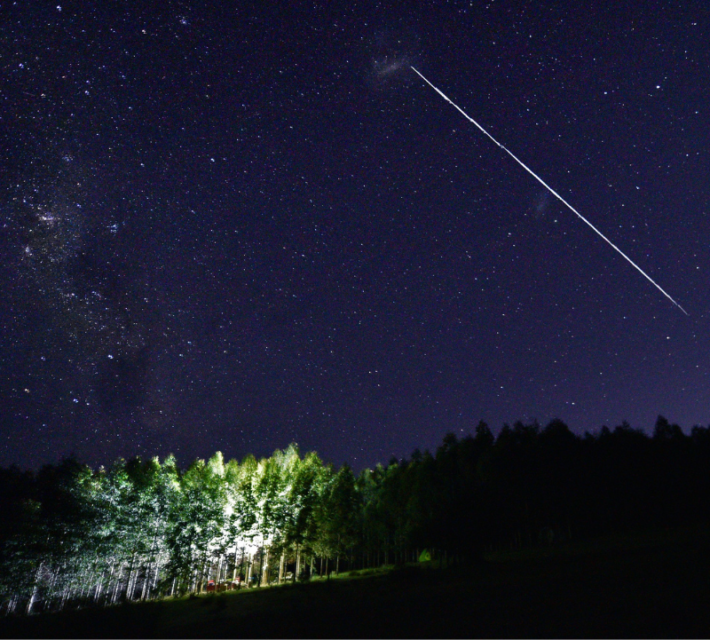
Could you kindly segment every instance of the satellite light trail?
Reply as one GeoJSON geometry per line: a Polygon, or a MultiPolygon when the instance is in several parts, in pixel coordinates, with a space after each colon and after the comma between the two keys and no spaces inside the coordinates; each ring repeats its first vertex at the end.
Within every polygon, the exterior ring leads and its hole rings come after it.
{"type": "Polygon", "coordinates": [[[424,76],[415,68],[415,67],[409,66],[412,70],[446,101],[456,109],[469,121],[474,125],[493,142],[510,156],[524,169],[531,175],[551,193],[618,253],[666,297],[670,301],[687,316],[689,315],[681,305],[677,302],[665,291],[645,272],[630,258],[559,194],[508,149],[500,143],[485,129],[424,76]]]}

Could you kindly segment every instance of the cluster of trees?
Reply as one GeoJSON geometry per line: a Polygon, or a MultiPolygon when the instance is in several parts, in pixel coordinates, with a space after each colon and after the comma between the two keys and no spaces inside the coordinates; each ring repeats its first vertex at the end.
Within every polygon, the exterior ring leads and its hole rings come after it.
{"type": "Polygon", "coordinates": [[[225,464],[220,452],[181,471],[171,455],[163,461],[119,460],[109,469],[93,470],[71,458],[58,466],[45,466],[36,476],[13,469],[3,472],[0,481],[3,514],[0,566],[0,589],[6,610],[32,612],[40,603],[43,610],[63,609],[67,604],[111,604],[119,601],[203,591],[208,580],[223,581],[270,582],[270,569],[283,579],[287,560],[295,559],[295,571],[300,573],[306,554],[312,566],[316,558],[337,559],[355,544],[355,522],[359,507],[354,475],[347,466],[336,471],[311,453],[301,458],[295,445],[259,461],[252,456],[225,464]]]}
{"type": "Polygon", "coordinates": [[[5,613],[43,611],[204,591],[208,581],[257,585],[417,559],[425,548],[436,557],[475,557],[487,548],[548,544],[567,538],[641,527],[674,525],[707,520],[710,497],[710,428],[694,427],[689,436],[660,416],[652,437],[624,425],[579,437],[558,419],[541,428],[537,423],[504,426],[496,438],[485,423],[478,424],[474,434],[460,439],[448,434],[435,454],[414,452],[409,460],[395,460],[355,475],[348,466],[324,465],[315,452],[302,457],[295,445],[258,461],[252,456],[225,463],[220,452],[181,471],[172,455],[162,461],[118,460],[111,468],[94,470],[71,459],[35,473],[0,469],[0,605],[5,613]]]}

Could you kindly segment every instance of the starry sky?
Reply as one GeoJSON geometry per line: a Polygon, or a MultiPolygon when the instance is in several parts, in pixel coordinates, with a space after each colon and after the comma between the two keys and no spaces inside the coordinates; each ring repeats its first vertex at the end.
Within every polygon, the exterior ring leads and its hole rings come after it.
{"type": "Polygon", "coordinates": [[[73,453],[94,466],[121,457],[176,454],[183,463],[221,449],[226,456],[265,455],[294,441],[328,460],[360,468],[437,445],[446,432],[469,433],[481,418],[497,431],[505,422],[562,419],[578,434],[623,422],[650,431],[659,413],[687,429],[710,422],[710,295],[710,9],[705,1],[558,2],[510,0],[414,3],[360,2],[15,1],[0,6],[0,464],[34,468],[73,453]],[[571,203],[688,311],[687,317],[567,209],[408,68],[413,65],[571,203]]]}

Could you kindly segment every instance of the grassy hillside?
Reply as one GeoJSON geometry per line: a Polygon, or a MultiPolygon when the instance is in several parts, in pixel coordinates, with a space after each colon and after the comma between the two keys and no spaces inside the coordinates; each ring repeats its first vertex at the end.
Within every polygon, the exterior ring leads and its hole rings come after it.
{"type": "Polygon", "coordinates": [[[697,529],[653,532],[572,543],[550,549],[491,554],[477,566],[462,566],[441,570],[434,567],[414,567],[298,585],[143,604],[124,605],[111,608],[29,618],[11,618],[0,621],[0,634],[8,637],[480,637],[708,637],[710,630],[710,532],[697,529]]]}

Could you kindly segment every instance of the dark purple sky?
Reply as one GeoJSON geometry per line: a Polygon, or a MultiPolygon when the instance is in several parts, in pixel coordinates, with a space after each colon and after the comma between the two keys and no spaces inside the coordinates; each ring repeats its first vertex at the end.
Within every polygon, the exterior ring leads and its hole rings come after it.
{"type": "Polygon", "coordinates": [[[6,2],[0,9],[0,172],[3,187],[0,253],[0,464],[33,467],[74,452],[93,465],[118,457],[176,454],[183,463],[221,449],[227,457],[268,453],[293,441],[331,461],[361,467],[438,444],[446,432],[466,433],[482,418],[496,430],[506,421],[562,418],[578,433],[627,420],[635,427],[651,428],[659,412],[686,428],[709,423],[710,259],[710,10],[704,2],[533,2],[361,3],[213,2],[6,2]],[[687,318],[593,232],[407,68],[413,64],[597,226],[690,313],[687,318]]]}

